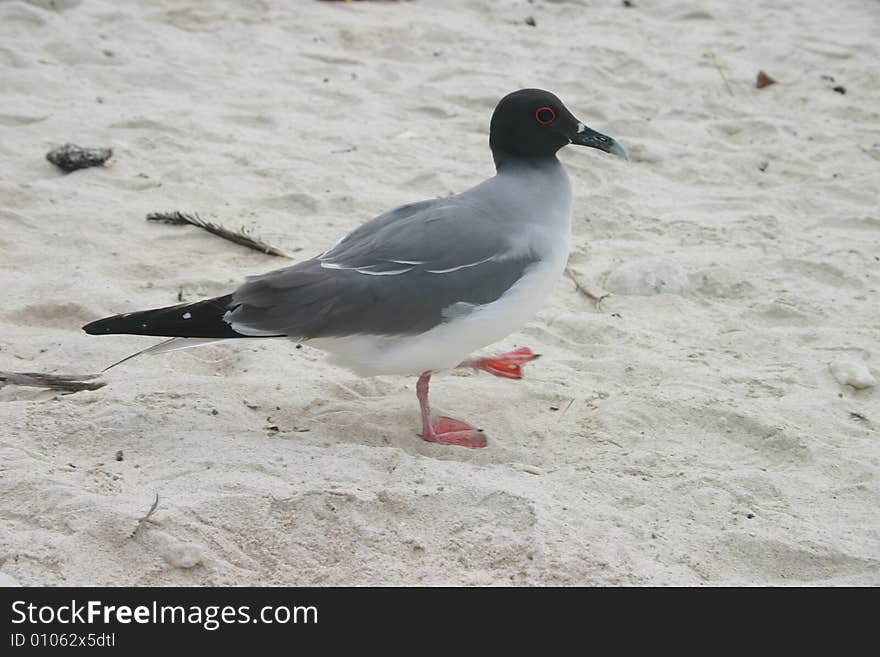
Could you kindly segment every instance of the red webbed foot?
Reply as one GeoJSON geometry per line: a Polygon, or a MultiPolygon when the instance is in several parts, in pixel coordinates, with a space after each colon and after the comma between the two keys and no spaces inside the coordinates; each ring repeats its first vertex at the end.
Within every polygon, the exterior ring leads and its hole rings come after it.
{"type": "Polygon", "coordinates": [[[466,365],[476,368],[502,378],[519,379],[523,378],[523,365],[540,358],[540,354],[534,354],[531,349],[524,347],[519,349],[494,356],[478,358],[472,361],[466,361],[466,365]]]}
{"type": "Polygon", "coordinates": [[[480,431],[465,422],[452,418],[442,416],[433,420],[430,426],[430,430],[425,432],[422,436],[424,440],[441,444],[458,446],[470,448],[486,448],[487,442],[486,436],[480,431]]]}

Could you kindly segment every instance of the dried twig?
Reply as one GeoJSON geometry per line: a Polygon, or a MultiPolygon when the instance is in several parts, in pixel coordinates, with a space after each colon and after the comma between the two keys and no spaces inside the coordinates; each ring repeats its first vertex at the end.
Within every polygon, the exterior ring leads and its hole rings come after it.
{"type": "Polygon", "coordinates": [[[106,148],[84,148],[71,143],[67,143],[60,147],[52,150],[46,154],[47,160],[64,170],[68,172],[83,168],[102,166],[112,155],[112,149],[106,148]]]}
{"type": "Polygon", "coordinates": [[[175,225],[182,225],[189,224],[203,229],[213,234],[233,242],[261,252],[265,254],[281,257],[289,257],[286,253],[251,235],[243,228],[238,232],[233,231],[214,223],[204,220],[196,214],[188,214],[175,211],[168,212],[151,213],[147,215],[146,220],[175,225]]]}
{"type": "Polygon", "coordinates": [[[105,386],[107,382],[94,380],[101,376],[96,374],[88,375],[55,375],[39,373],[21,373],[0,371],[0,389],[5,385],[16,385],[20,386],[48,388],[72,393],[84,390],[96,390],[105,386]]]}
{"type": "Polygon", "coordinates": [[[599,295],[589,290],[577,277],[570,267],[565,267],[565,273],[574,283],[578,291],[592,301],[598,307],[603,300],[610,296],[610,293],[603,293],[599,295]]]}
{"type": "Polygon", "coordinates": [[[138,524],[132,532],[129,538],[135,538],[138,533],[141,529],[144,523],[153,515],[156,510],[158,506],[159,500],[159,496],[157,492],[156,494],[155,500],[145,516],[144,516],[138,520],[138,524]]]}
{"type": "Polygon", "coordinates": [[[727,89],[728,93],[732,96],[734,95],[731,87],[723,71],[721,66],[718,62],[716,58],[714,52],[711,56],[712,63],[718,72],[722,79],[727,89]]]}

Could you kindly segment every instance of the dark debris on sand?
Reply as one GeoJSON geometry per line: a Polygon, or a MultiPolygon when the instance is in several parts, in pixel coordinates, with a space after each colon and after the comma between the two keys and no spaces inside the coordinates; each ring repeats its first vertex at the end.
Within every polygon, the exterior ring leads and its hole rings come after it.
{"type": "Polygon", "coordinates": [[[777,83],[778,82],[762,70],[757,74],[756,83],[756,87],[760,89],[777,83]]]}
{"type": "Polygon", "coordinates": [[[67,143],[46,153],[46,159],[60,168],[67,172],[89,167],[102,166],[112,155],[112,148],[86,148],[71,143],[67,143]]]}

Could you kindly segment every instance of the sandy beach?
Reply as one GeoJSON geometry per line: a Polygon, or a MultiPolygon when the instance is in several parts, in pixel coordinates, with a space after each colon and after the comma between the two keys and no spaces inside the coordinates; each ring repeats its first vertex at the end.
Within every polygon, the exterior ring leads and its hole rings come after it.
{"type": "Polygon", "coordinates": [[[106,373],[104,388],[72,394],[12,385],[0,386],[0,581],[25,585],[880,585],[880,68],[880,4],[854,0],[789,2],[538,0],[376,2],[0,0],[0,371],[92,374],[159,339],[86,336],[79,327],[102,316],[227,294],[246,278],[321,252],[359,224],[396,205],[459,192],[495,173],[487,142],[490,114],[500,97],[523,86],[553,90],[582,121],[626,145],[629,162],[589,149],[562,150],[574,191],[572,273],[582,288],[606,297],[597,305],[565,277],[534,321],[485,353],[526,346],[543,355],[519,382],[461,371],[435,379],[433,404],[484,429],[490,444],[479,451],[422,442],[414,378],[361,378],[326,363],[321,351],[282,340],[245,341],[132,360],[106,373]],[[243,227],[290,254],[291,260],[260,254],[194,228],[145,222],[147,212],[187,211],[234,229],[243,227]],[[67,142],[114,149],[106,166],[65,173],[45,159],[46,152],[67,142]],[[760,89],[754,83],[761,69],[778,82],[760,89]]]}

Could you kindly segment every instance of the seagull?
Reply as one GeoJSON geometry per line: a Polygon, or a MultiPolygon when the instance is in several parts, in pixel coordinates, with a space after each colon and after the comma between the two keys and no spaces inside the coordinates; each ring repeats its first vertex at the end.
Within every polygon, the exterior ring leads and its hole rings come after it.
{"type": "Polygon", "coordinates": [[[232,293],[201,301],[112,316],[89,323],[82,329],[92,335],[131,334],[172,338],[136,354],[159,353],[233,339],[289,338],[327,352],[331,361],[364,376],[389,375],[418,376],[417,389],[424,441],[479,449],[488,445],[485,434],[464,421],[431,414],[428,396],[431,374],[458,368],[470,368],[508,379],[522,379],[522,367],[539,357],[527,347],[489,357],[471,355],[521,328],[546,301],[564,270],[570,249],[572,195],[569,176],[555,154],[567,144],[581,145],[626,158],[625,149],[613,139],[591,129],[575,117],[555,94],[540,89],[521,89],[501,98],[492,115],[489,140],[497,175],[457,195],[403,205],[378,216],[359,227],[316,257],[261,275],[250,277],[232,293]]]}

